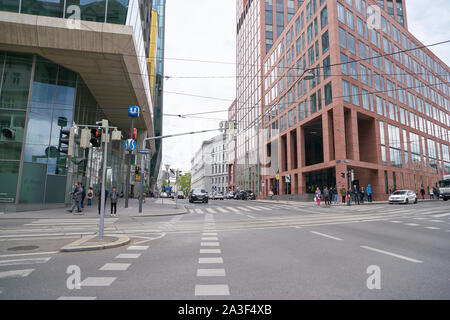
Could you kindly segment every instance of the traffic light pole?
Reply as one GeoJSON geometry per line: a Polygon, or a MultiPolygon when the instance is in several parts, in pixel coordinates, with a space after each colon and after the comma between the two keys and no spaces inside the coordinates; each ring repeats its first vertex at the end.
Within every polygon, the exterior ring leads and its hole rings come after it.
{"type": "MultiPolygon", "coordinates": [[[[130,185],[130,179],[131,161],[131,157],[132,151],[129,151],[128,154],[127,164],[126,181],[126,185],[125,204],[125,208],[128,208],[129,193],[130,185]]],[[[134,128],[134,118],[132,118],[131,129],[131,137],[128,138],[132,139],[133,138],[134,128]]]]}
{"type": "Polygon", "coordinates": [[[108,140],[109,128],[108,121],[104,119],[103,123],[106,124],[105,131],[106,131],[105,142],[103,161],[102,183],[101,196],[101,200],[100,198],[101,204],[100,217],[99,236],[99,240],[103,240],[104,222],[104,214],[106,201],[105,197],[106,189],[106,182],[107,160],[108,140]]]}

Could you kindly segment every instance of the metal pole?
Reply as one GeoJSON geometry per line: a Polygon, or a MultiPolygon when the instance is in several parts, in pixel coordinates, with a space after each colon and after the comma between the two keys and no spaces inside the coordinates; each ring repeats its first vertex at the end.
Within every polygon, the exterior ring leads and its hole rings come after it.
{"type": "MultiPolygon", "coordinates": [[[[126,177],[126,187],[125,204],[125,208],[128,208],[129,193],[130,185],[130,177],[131,161],[131,157],[132,151],[128,151],[128,156],[126,177]]],[[[130,139],[133,137],[134,129],[134,118],[132,118],[131,129],[131,136],[129,137],[130,139]]]]}
{"type": "Polygon", "coordinates": [[[178,209],[178,187],[179,179],[178,181],[179,177],[179,169],[177,169],[176,178],[176,183],[175,188],[176,186],[175,190],[176,189],[175,193],[176,201],[176,209],[178,209]]]}
{"type": "Polygon", "coordinates": [[[99,240],[103,240],[104,222],[104,214],[106,201],[105,197],[106,185],[105,187],[106,182],[107,158],[108,136],[109,132],[108,134],[109,129],[108,122],[106,122],[106,129],[105,127],[106,132],[104,149],[103,170],[102,177],[102,181],[101,200],[100,198],[101,204],[101,208],[99,232],[99,240]]]}
{"type": "MultiPolygon", "coordinates": [[[[140,177],[140,186],[139,205],[139,213],[142,213],[143,193],[143,186],[144,174],[145,156],[144,154],[141,154],[141,158],[140,177]]],[[[142,150],[146,149],[145,148],[145,141],[144,139],[142,150]]]]}

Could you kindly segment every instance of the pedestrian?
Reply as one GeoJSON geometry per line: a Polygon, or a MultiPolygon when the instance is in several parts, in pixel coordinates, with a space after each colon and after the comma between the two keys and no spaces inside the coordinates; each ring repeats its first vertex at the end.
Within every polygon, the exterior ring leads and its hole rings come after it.
{"type": "Polygon", "coordinates": [[[92,206],[92,200],[94,196],[94,192],[92,187],[90,187],[87,193],[88,204],[86,205],[91,206],[92,206]]]}
{"type": "Polygon", "coordinates": [[[340,191],[342,199],[342,203],[344,204],[346,203],[347,191],[345,187],[344,187],[340,189],[340,191]]]}
{"type": "Polygon", "coordinates": [[[273,197],[274,193],[271,189],[269,193],[270,199],[271,200],[273,200],[273,197]]]}
{"type": "Polygon", "coordinates": [[[328,188],[329,187],[325,187],[323,194],[324,195],[325,205],[327,205],[331,204],[330,201],[330,194],[328,188]]]}
{"type": "Polygon", "coordinates": [[[369,204],[370,203],[372,202],[372,193],[371,186],[369,183],[366,189],[366,192],[369,204]]]}
{"type": "Polygon", "coordinates": [[[334,203],[336,206],[338,203],[338,192],[336,187],[337,186],[333,187],[334,203]]]}
{"type": "Polygon", "coordinates": [[[116,187],[113,187],[112,191],[110,195],[111,209],[111,216],[117,216],[117,204],[119,196],[119,194],[116,190],[116,187]],[[114,208],[114,212],[113,214],[113,210],[114,208]]]}
{"type": "MultiPolygon", "coordinates": [[[[98,210],[100,216],[101,213],[101,201],[102,203],[101,194],[101,187],[100,187],[98,195],[98,210]]],[[[105,193],[104,206],[106,209],[106,201],[108,197],[108,192],[109,194],[108,190],[105,189],[105,193]]]]}
{"type": "Polygon", "coordinates": [[[424,200],[425,192],[424,186],[422,185],[420,190],[420,194],[421,194],[423,200],[424,200]]]}
{"type": "Polygon", "coordinates": [[[363,203],[364,203],[365,193],[364,187],[361,187],[360,194],[360,202],[363,203]]]}
{"type": "Polygon", "coordinates": [[[318,206],[319,205],[320,207],[321,193],[321,192],[319,188],[317,187],[316,191],[315,192],[315,200],[318,206]]]}
{"type": "Polygon", "coordinates": [[[359,193],[358,189],[356,185],[354,185],[352,190],[355,204],[357,203],[358,205],[360,204],[359,193]]]}
{"type": "Polygon", "coordinates": [[[72,206],[70,210],[67,211],[71,213],[72,213],[76,206],[78,212],[82,212],[81,208],[82,190],[79,183],[76,183],[75,186],[74,191],[69,194],[72,194],[72,206]]]}

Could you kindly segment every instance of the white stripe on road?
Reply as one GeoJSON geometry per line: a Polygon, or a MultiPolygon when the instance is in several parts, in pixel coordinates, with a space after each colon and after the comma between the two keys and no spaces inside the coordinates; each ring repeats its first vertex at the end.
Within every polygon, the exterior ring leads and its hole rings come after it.
{"type": "Polygon", "coordinates": [[[218,213],[212,208],[206,208],[206,212],[207,211],[210,213],[218,213]]]}
{"type": "Polygon", "coordinates": [[[250,215],[245,215],[248,217],[253,219],[257,219],[255,217],[250,215]]]}
{"type": "Polygon", "coordinates": [[[148,246],[130,246],[126,249],[129,250],[138,250],[143,251],[148,249],[150,247],[148,246]]]}
{"type": "Polygon", "coordinates": [[[362,248],[376,252],[388,255],[401,259],[409,261],[415,263],[423,263],[423,261],[418,260],[404,256],[386,251],[370,247],[366,246],[359,246],[362,248]]]}
{"type": "Polygon", "coordinates": [[[257,207],[247,206],[246,206],[248,209],[256,211],[261,211],[263,210],[257,207]]]}
{"type": "Polygon", "coordinates": [[[441,223],[445,221],[439,220],[429,220],[432,222],[441,223]]]}
{"type": "Polygon", "coordinates": [[[450,213],[445,213],[443,214],[433,215],[433,217],[439,218],[447,216],[450,216],[450,213]]]}
{"type": "Polygon", "coordinates": [[[205,241],[218,241],[218,237],[202,237],[202,239],[200,240],[205,241]]]}
{"type": "Polygon", "coordinates": [[[408,223],[404,225],[411,226],[419,226],[419,224],[412,223],[408,223]]]}
{"type": "Polygon", "coordinates": [[[200,254],[221,254],[221,249],[200,249],[200,254]]]}
{"type": "Polygon", "coordinates": [[[57,299],[58,300],[96,300],[96,297],[76,297],[62,296],[57,299]]]}
{"type": "Polygon", "coordinates": [[[87,278],[81,282],[81,286],[110,286],[116,279],[116,277],[89,277],[87,278]]]}
{"type": "Polygon", "coordinates": [[[341,241],[343,240],[341,239],[336,237],[321,233],[314,231],[310,231],[311,233],[321,236],[336,240],[341,241]]]}
{"type": "Polygon", "coordinates": [[[217,209],[217,210],[223,213],[230,213],[228,211],[223,208],[219,207],[215,209],[217,209]]]}
{"type": "Polygon", "coordinates": [[[128,254],[122,253],[115,257],[117,259],[136,259],[140,257],[141,255],[140,253],[136,254],[128,254]]]}
{"type": "Polygon", "coordinates": [[[195,288],[195,296],[226,296],[230,295],[230,293],[228,285],[196,285],[195,288]]]}
{"type": "Polygon", "coordinates": [[[203,210],[201,209],[194,209],[197,214],[204,214],[203,210]]]}
{"type": "Polygon", "coordinates": [[[227,209],[232,211],[235,212],[239,212],[236,208],[232,207],[226,207],[227,209]]]}
{"type": "Polygon", "coordinates": [[[262,210],[269,210],[271,209],[267,207],[257,206],[253,207],[256,208],[260,208],[262,210]]]}
{"type": "Polygon", "coordinates": [[[219,242],[201,242],[201,246],[220,246],[219,242]]]}
{"type": "Polygon", "coordinates": [[[42,264],[47,262],[52,258],[50,257],[48,258],[32,258],[24,259],[6,260],[0,261],[0,266],[20,265],[29,264],[42,264]]]}
{"type": "Polygon", "coordinates": [[[248,212],[252,210],[247,209],[249,208],[243,207],[239,207],[240,209],[245,211],[248,212]]]}
{"type": "Polygon", "coordinates": [[[211,258],[207,257],[209,258],[199,258],[199,259],[198,263],[203,264],[223,264],[223,258],[219,257],[211,258]]]}
{"type": "Polygon", "coordinates": [[[425,227],[427,229],[434,230],[438,230],[441,228],[437,227],[425,227]]]}
{"type": "Polygon", "coordinates": [[[219,234],[215,233],[204,233],[201,235],[206,236],[216,236],[219,234]]]}
{"type": "Polygon", "coordinates": [[[200,277],[222,277],[226,276],[225,269],[198,269],[197,272],[197,276],[200,277]]]}
{"type": "Polygon", "coordinates": [[[56,251],[52,251],[54,252],[40,252],[30,253],[18,254],[0,255],[0,258],[13,257],[27,256],[42,255],[49,255],[59,253],[56,251]]]}
{"type": "Polygon", "coordinates": [[[126,271],[129,267],[132,264],[128,263],[106,263],[106,264],[99,269],[99,270],[104,271],[126,271]]]}
{"type": "Polygon", "coordinates": [[[395,223],[403,223],[403,221],[390,221],[388,222],[395,223]]]}
{"type": "Polygon", "coordinates": [[[23,270],[14,270],[10,271],[0,272],[0,279],[7,278],[11,278],[26,277],[32,273],[35,269],[27,269],[23,270]]]}

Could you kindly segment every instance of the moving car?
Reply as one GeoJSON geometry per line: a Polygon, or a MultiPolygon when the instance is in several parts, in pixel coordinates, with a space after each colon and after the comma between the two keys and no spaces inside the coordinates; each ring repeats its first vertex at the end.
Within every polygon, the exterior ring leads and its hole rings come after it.
{"type": "Polygon", "coordinates": [[[208,194],[204,189],[196,188],[197,189],[192,189],[189,193],[189,201],[190,203],[194,203],[196,201],[200,201],[203,203],[208,203],[209,197],[208,199],[208,194]]]}
{"type": "Polygon", "coordinates": [[[179,191],[177,195],[177,198],[180,199],[184,199],[184,197],[185,197],[183,192],[181,191],[179,191]]]}
{"type": "Polygon", "coordinates": [[[406,204],[411,203],[417,203],[417,196],[415,192],[411,190],[398,190],[394,192],[389,196],[389,204],[398,203],[402,203],[406,204]]]}
{"type": "Polygon", "coordinates": [[[213,200],[224,200],[224,197],[222,193],[215,193],[217,194],[212,194],[214,195],[210,198],[213,200]]]}

